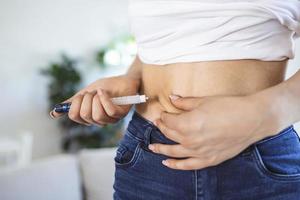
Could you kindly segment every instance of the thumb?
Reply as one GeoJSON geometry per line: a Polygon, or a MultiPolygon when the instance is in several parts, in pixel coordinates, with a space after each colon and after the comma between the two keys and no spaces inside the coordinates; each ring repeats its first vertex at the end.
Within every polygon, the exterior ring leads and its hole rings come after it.
{"type": "Polygon", "coordinates": [[[199,106],[202,99],[203,98],[197,97],[183,97],[176,95],[170,95],[169,97],[174,106],[182,110],[189,111],[194,109],[199,106]]]}
{"type": "MultiPolygon", "coordinates": [[[[54,107],[53,110],[51,110],[49,114],[51,118],[53,118],[54,119],[55,118],[60,117],[65,114],[63,113],[58,113],[54,111],[54,107]]],[[[60,103],[60,104],[67,103],[71,103],[73,100],[78,94],[76,94],[71,97],[67,99],[60,103]]]]}

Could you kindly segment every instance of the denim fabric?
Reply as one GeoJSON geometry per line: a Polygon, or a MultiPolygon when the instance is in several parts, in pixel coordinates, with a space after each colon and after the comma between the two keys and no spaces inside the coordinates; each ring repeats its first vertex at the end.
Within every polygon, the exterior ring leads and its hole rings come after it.
{"type": "Polygon", "coordinates": [[[152,122],[144,118],[136,112],[134,112],[123,137],[120,141],[114,158],[115,162],[115,178],[113,186],[114,189],[113,200],[300,200],[300,144],[299,137],[292,125],[286,128],[274,136],[266,138],[250,146],[233,158],[226,161],[216,166],[206,168],[198,170],[177,170],[168,168],[160,162],[168,156],[151,152],[147,147],[150,143],[176,144],[175,142],[165,137],[152,122]]]}

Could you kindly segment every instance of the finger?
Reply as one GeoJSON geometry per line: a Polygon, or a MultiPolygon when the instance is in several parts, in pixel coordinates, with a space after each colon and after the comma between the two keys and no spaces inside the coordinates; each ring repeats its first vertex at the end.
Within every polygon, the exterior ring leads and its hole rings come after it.
{"type": "Polygon", "coordinates": [[[50,117],[54,119],[62,116],[64,114],[62,113],[58,113],[53,110],[52,111],[51,110],[49,114],[50,116],[50,117]]]}
{"type": "Polygon", "coordinates": [[[160,118],[163,123],[168,127],[173,127],[171,128],[182,133],[188,132],[189,130],[189,123],[188,123],[185,121],[191,117],[185,115],[188,113],[173,114],[175,113],[173,113],[161,112],[160,118]]]}
{"type": "Polygon", "coordinates": [[[177,95],[171,95],[169,96],[173,105],[178,108],[185,111],[189,111],[194,109],[199,106],[203,98],[199,97],[181,97],[177,95]]]}
{"type": "Polygon", "coordinates": [[[181,134],[174,130],[169,128],[159,119],[158,119],[154,121],[154,123],[163,134],[168,138],[178,143],[182,143],[181,142],[183,138],[182,134],[181,134]]]}
{"type": "Polygon", "coordinates": [[[117,120],[108,116],[104,110],[99,97],[96,93],[93,98],[92,111],[92,117],[94,121],[100,125],[105,125],[109,123],[115,123],[117,120]]]}
{"type": "MultiPolygon", "coordinates": [[[[55,109],[51,110],[53,111],[49,111],[51,112],[49,113],[52,118],[57,118],[62,116],[66,113],[61,113],[55,112],[55,109]]],[[[75,97],[71,98],[73,99],[68,99],[60,103],[60,104],[67,103],[71,102],[75,97]]]]}
{"type": "Polygon", "coordinates": [[[81,104],[83,99],[83,95],[77,95],[73,100],[68,113],[68,117],[72,120],[76,122],[82,124],[89,125],[91,124],[86,123],[82,118],[81,120],[80,114],[81,104]]]}
{"type": "Polygon", "coordinates": [[[120,106],[113,104],[112,100],[109,97],[106,91],[104,90],[98,89],[97,92],[103,107],[107,115],[112,118],[119,119],[124,115],[124,108],[123,108],[120,106]]]}
{"type": "MultiPolygon", "coordinates": [[[[74,99],[78,96],[81,95],[83,95],[87,92],[85,91],[80,91],[71,97],[62,102],[61,101],[61,105],[63,103],[71,103],[73,100],[74,99]]],[[[53,118],[57,118],[62,116],[66,113],[58,113],[54,111],[54,109],[51,111],[50,111],[49,115],[53,118]]]]}
{"type": "Polygon", "coordinates": [[[192,150],[186,148],[179,144],[174,144],[170,145],[157,143],[154,143],[149,145],[149,149],[156,153],[163,154],[167,156],[180,158],[189,157],[193,156],[194,154],[192,150]]]}
{"type": "Polygon", "coordinates": [[[196,170],[204,168],[209,166],[209,164],[202,159],[198,158],[190,157],[192,158],[182,159],[169,159],[163,160],[162,164],[163,164],[168,167],[173,169],[186,170],[196,170]]]}
{"type": "Polygon", "coordinates": [[[80,110],[80,115],[81,119],[90,124],[98,124],[93,120],[92,115],[92,110],[93,98],[95,94],[95,92],[87,92],[83,97],[80,110]]]}

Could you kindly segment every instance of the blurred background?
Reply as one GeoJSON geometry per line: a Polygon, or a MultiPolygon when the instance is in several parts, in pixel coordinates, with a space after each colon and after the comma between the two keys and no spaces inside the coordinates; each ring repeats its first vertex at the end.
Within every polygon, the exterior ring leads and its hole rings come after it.
{"type": "MultiPolygon", "coordinates": [[[[65,118],[58,120],[51,119],[48,114],[53,105],[66,99],[73,94],[80,88],[102,77],[108,77],[125,73],[136,53],[136,47],[133,36],[130,34],[127,9],[128,0],[42,0],[0,0],[0,107],[1,111],[0,120],[0,200],[36,199],[71,200],[88,199],[112,199],[113,159],[115,148],[130,118],[132,113],[119,123],[102,128],[96,127],[85,127],[71,122],[65,118]]],[[[300,66],[300,41],[297,39],[295,59],[290,60],[286,79],[296,72],[300,66]]],[[[296,124],[297,131],[300,126],[296,124]]]]}

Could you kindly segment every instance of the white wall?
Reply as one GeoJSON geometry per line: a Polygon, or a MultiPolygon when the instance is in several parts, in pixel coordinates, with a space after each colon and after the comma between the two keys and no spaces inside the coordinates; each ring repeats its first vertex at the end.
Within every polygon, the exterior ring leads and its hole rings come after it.
{"type": "MultiPolygon", "coordinates": [[[[66,51],[71,55],[76,57],[80,56],[83,62],[88,64],[88,68],[93,77],[97,79],[98,71],[94,68],[93,54],[101,45],[106,43],[111,38],[119,33],[128,31],[127,4],[127,0],[46,0],[42,1],[36,0],[0,0],[0,102],[0,107],[1,111],[0,118],[0,136],[7,135],[13,135],[24,130],[28,130],[34,132],[34,158],[54,154],[59,152],[60,134],[55,121],[51,120],[47,114],[47,102],[46,79],[38,73],[39,68],[44,67],[51,61],[57,59],[59,52],[66,51]]],[[[297,70],[300,65],[300,42],[298,39],[297,44],[297,58],[290,62],[290,67],[288,73],[289,76],[297,70]]],[[[121,73],[122,70],[117,70],[113,73],[121,73]]]]}
{"type": "Polygon", "coordinates": [[[66,52],[75,57],[81,57],[82,63],[87,63],[91,73],[94,72],[93,76],[96,78],[99,72],[94,66],[94,54],[97,49],[106,44],[108,40],[120,33],[128,31],[127,4],[127,0],[46,0],[42,1],[36,0],[0,0],[0,102],[0,136],[7,135],[14,135],[24,130],[28,130],[34,132],[34,158],[59,153],[60,135],[56,122],[49,118],[47,114],[47,92],[46,88],[47,80],[39,74],[39,69],[46,66],[50,61],[57,60],[60,52],[66,52]]]}

